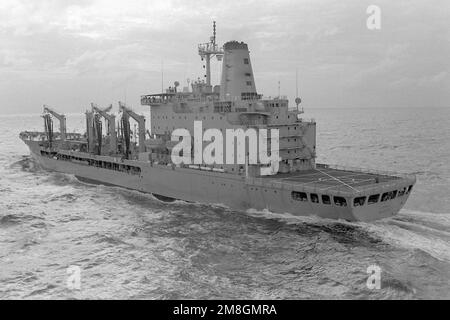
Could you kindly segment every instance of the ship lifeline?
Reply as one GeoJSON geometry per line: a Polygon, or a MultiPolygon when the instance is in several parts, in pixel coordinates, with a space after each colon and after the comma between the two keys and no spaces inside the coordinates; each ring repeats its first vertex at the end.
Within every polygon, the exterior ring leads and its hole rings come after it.
{"type": "Polygon", "coordinates": [[[169,201],[175,199],[205,203],[220,204],[239,210],[255,209],[297,215],[316,215],[325,218],[366,221],[371,221],[396,215],[405,203],[416,180],[415,176],[334,166],[316,163],[316,122],[301,118],[303,111],[299,109],[300,99],[296,99],[297,109],[288,109],[288,101],[285,97],[266,98],[257,93],[247,44],[235,41],[226,42],[221,48],[217,43],[214,23],[213,35],[208,43],[198,45],[199,56],[205,63],[205,80],[195,81],[178,91],[179,82],[162,93],[141,96],[141,104],[151,107],[151,129],[146,131],[144,116],[137,114],[124,104],[119,102],[121,116],[118,123],[110,108],[102,109],[93,103],[86,113],[86,131],[84,135],[66,132],[66,117],[44,105],[45,132],[21,132],[20,137],[29,147],[32,157],[45,169],[76,175],[79,180],[123,187],[153,194],[159,199],[169,201]],[[279,129],[279,155],[278,172],[270,172],[265,164],[174,164],[171,159],[172,150],[178,142],[172,140],[172,132],[178,128],[186,128],[193,137],[194,121],[202,121],[203,129],[216,128],[223,132],[228,129],[249,128],[279,129]],[[213,57],[222,62],[222,76],[220,85],[211,86],[210,64],[213,57]],[[130,117],[137,122],[137,141],[131,140],[130,117]],[[59,120],[60,132],[53,132],[53,118],[59,120]],[[106,129],[102,129],[102,117],[105,121],[106,129]]]}

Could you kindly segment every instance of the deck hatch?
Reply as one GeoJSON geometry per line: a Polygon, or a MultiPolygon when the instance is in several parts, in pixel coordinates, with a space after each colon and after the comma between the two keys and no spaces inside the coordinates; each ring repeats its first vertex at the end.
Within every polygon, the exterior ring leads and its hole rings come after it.
{"type": "Polygon", "coordinates": [[[337,196],[333,196],[335,205],[340,206],[347,206],[347,202],[345,198],[337,196]]]}
{"type": "Polygon", "coordinates": [[[383,193],[381,198],[381,202],[387,201],[395,198],[397,194],[397,190],[393,191],[391,191],[383,193]]]}
{"type": "Polygon", "coordinates": [[[361,206],[363,206],[364,205],[366,200],[366,196],[361,196],[363,197],[359,197],[355,198],[353,203],[354,207],[361,206]]]}
{"type": "Polygon", "coordinates": [[[310,196],[311,202],[315,203],[319,203],[319,196],[315,193],[310,193],[310,196]]]}
{"type": "Polygon", "coordinates": [[[378,202],[380,195],[381,194],[377,194],[369,196],[368,201],[369,206],[370,204],[374,204],[378,202]]]}
{"type": "Polygon", "coordinates": [[[304,192],[292,191],[292,193],[291,194],[293,199],[297,201],[308,201],[307,194],[304,192]]]}
{"type": "Polygon", "coordinates": [[[325,204],[330,205],[331,203],[331,201],[330,196],[326,195],[322,195],[322,203],[325,204]]]}

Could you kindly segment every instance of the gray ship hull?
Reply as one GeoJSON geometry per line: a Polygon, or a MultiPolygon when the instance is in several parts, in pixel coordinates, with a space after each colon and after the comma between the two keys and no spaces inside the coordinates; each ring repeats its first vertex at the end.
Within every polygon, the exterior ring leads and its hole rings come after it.
{"type": "Polygon", "coordinates": [[[320,192],[316,189],[312,190],[304,183],[298,183],[294,180],[272,178],[253,178],[227,173],[171,166],[153,164],[147,161],[127,160],[104,156],[96,156],[85,153],[74,152],[73,156],[130,164],[140,168],[139,174],[135,174],[87,165],[79,161],[65,161],[46,155],[41,155],[41,149],[37,142],[31,141],[25,141],[29,147],[33,158],[45,169],[73,175],[85,181],[121,187],[181,200],[211,204],[219,204],[238,210],[246,210],[250,209],[265,210],[276,213],[287,213],[300,216],[315,215],[323,218],[336,219],[342,219],[350,221],[371,221],[390,217],[398,213],[409,196],[410,192],[386,201],[379,201],[375,203],[355,206],[352,200],[357,196],[367,195],[367,197],[374,193],[380,194],[384,191],[399,190],[413,185],[416,179],[400,178],[385,183],[381,183],[354,194],[342,192],[322,192],[332,196],[338,195],[346,199],[346,206],[338,205],[333,202],[329,203],[306,201],[299,201],[292,196],[294,192],[302,191],[309,192],[320,192]]]}

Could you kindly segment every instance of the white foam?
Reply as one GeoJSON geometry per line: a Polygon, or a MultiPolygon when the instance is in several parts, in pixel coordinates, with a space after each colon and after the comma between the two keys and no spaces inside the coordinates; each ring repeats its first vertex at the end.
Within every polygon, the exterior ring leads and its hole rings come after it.
{"type": "MultiPolygon", "coordinates": [[[[419,249],[426,252],[435,258],[442,261],[450,261],[450,232],[443,230],[432,228],[428,226],[413,222],[406,222],[393,219],[388,219],[373,223],[360,223],[365,229],[378,235],[385,241],[399,247],[413,249],[419,249]]],[[[435,222],[445,223],[449,221],[449,217],[444,214],[436,214],[424,212],[406,210],[402,210],[399,216],[411,216],[431,219],[435,222]]]]}
{"type": "Polygon", "coordinates": [[[272,219],[280,220],[288,224],[297,224],[304,223],[319,224],[338,223],[336,222],[342,223],[346,223],[346,221],[331,219],[322,218],[315,215],[294,215],[290,213],[284,212],[286,213],[274,213],[267,209],[259,210],[253,209],[247,209],[246,213],[251,216],[272,219]]]}

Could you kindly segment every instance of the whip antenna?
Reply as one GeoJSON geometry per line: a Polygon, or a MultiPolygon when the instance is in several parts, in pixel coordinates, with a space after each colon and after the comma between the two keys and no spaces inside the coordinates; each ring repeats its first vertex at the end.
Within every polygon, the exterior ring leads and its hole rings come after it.
{"type": "Polygon", "coordinates": [[[296,68],[296,96],[295,100],[297,111],[299,111],[300,113],[303,113],[303,107],[301,111],[301,112],[300,112],[299,108],[299,104],[301,103],[301,99],[298,94],[298,68],[296,68]]]}

